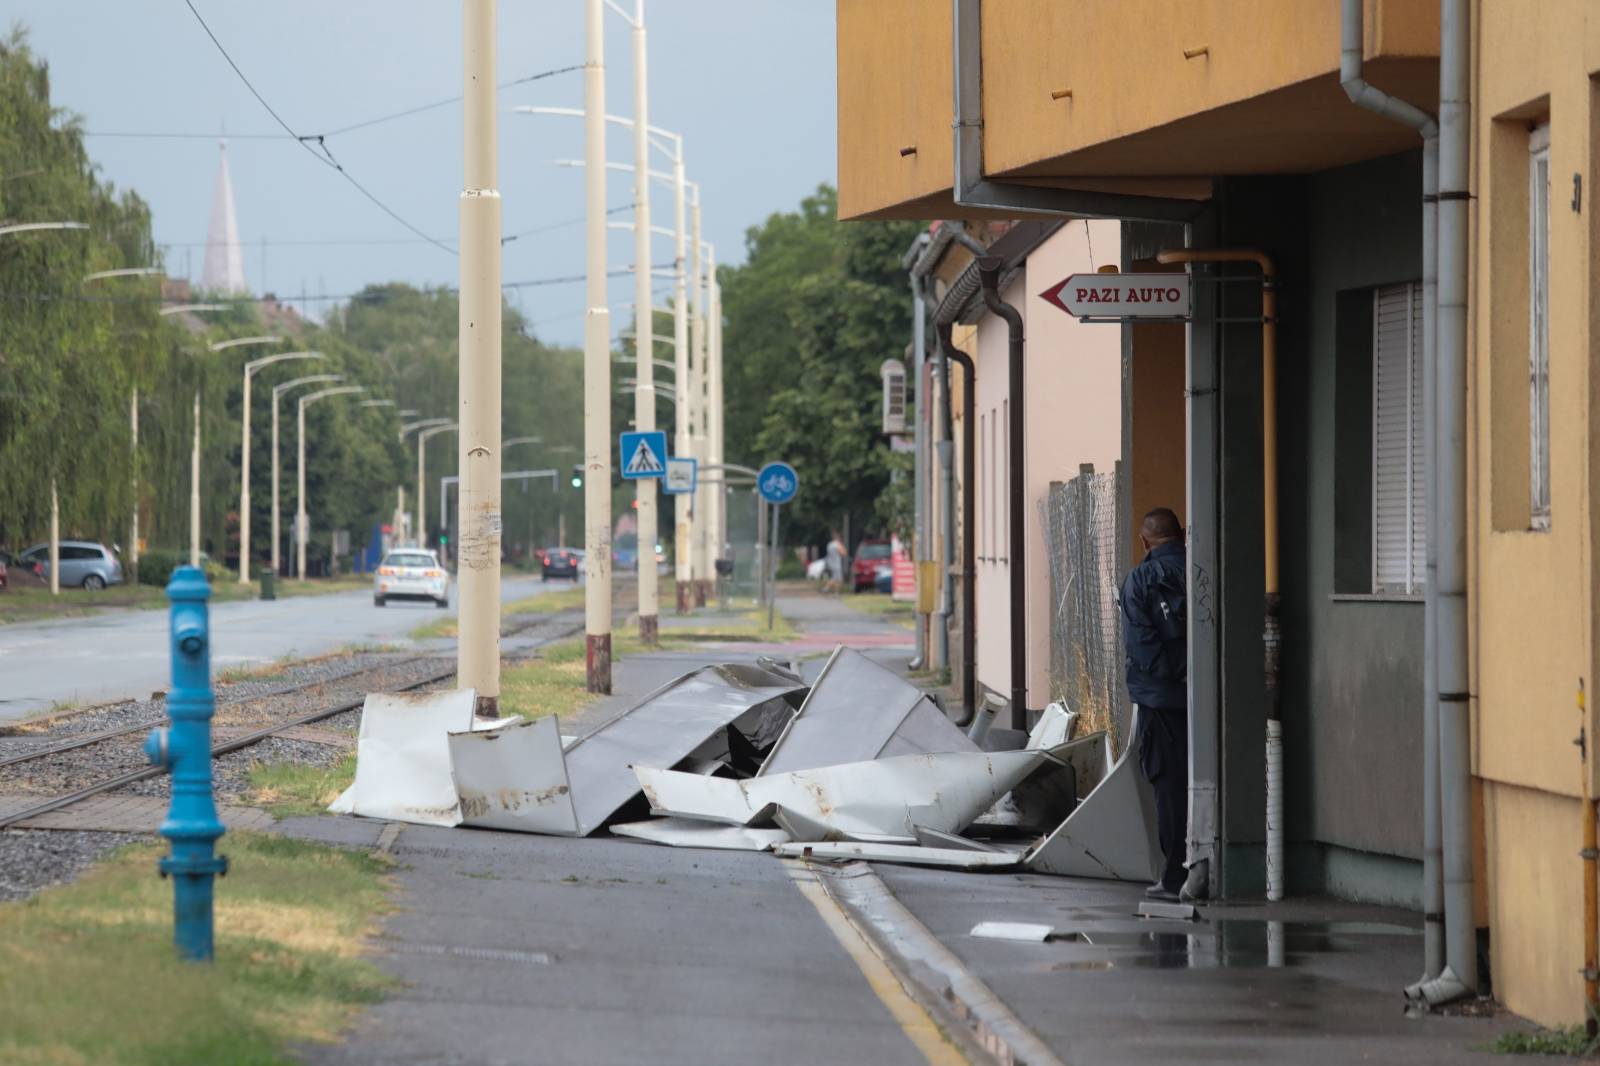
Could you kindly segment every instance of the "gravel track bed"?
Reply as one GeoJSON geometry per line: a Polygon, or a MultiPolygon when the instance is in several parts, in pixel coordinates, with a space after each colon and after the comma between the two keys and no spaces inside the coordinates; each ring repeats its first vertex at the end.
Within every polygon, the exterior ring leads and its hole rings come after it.
{"type": "Polygon", "coordinates": [[[110,851],[129,843],[156,839],[140,834],[11,829],[0,832],[0,902],[27,899],[42,888],[72,880],[110,851]]]}
{"type": "MultiPolygon", "coordinates": [[[[0,758],[27,753],[81,736],[137,725],[155,726],[166,717],[165,696],[158,698],[124,701],[65,715],[35,730],[25,724],[0,728],[0,758]]],[[[386,664],[415,657],[404,653],[360,653],[283,666],[267,675],[214,685],[219,717],[227,711],[226,705],[294,691],[305,686],[347,678],[386,664]]]]}
{"type": "MultiPolygon", "coordinates": [[[[401,659],[383,655],[366,664],[364,669],[327,670],[324,663],[312,663],[298,680],[311,686],[288,692],[281,682],[267,689],[271,693],[243,706],[219,707],[215,724],[229,732],[247,732],[312,712],[331,703],[362,698],[367,692],[395,689],[437,672],[448,663],[435,659],[401,659]]],[[[143,767],[148,765],[142,752],[143,730],[121,737],[0,769],[0,791],[58,794],[143,767]]],[[[132,785],[134,794],[165,795],[169,792],[166,776],[132,785]]],[[[301,743],[304,748],[332,754],[329,762],[337,760],[338,749],[325,745],[301,743]]],[[[71,737],[47,733],[33,748],[46,747],[71,737]]],[[[223,760],[242,758],[245,768],[251,762],[249,747],[223,760]]],[[[359,719],[359,710],[336,716],[346,722],[359,719]]],[[[147,711],[146,723],[154,724],[147,711]]]]}

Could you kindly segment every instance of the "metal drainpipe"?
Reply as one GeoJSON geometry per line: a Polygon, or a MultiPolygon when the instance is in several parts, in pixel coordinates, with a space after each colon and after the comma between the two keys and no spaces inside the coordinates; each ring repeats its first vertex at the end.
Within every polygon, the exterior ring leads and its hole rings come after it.
{"type": "MultiPolygon", "coordinates": [[[[975,459],[976,432],[975,427],[975,368],[972,359],[954,346],[952,341],[953,323],[937,323],[936,328],[942,358],[946,365],[948,382],[950,361],[959,364],[965,372],[963,392],[962,493],[962,516],[961,521],[963,608],[962,633],[963,680],[962,693],[964,713],[961,725],[967,725],[976,713],[976,652],[975,541],[974,532],[976,524],[975,459]]],[[[947,582],[947,588],[953,596],[953,585],[947,582]]],[[[946,541],[949,547],[954,539],[953,535],[946,541]]]]}
{"type": "Polygon", "coordinates": [[[1282,735],[1280,701],[1281,632],[1276,410],[1276,272],[1271,258],[1261,251],[1249,249],[1179,250],[1160,251],[1155,259],[1162,264],[1247,262],[1256,264],[1262,273],[1262,403],[1264,615],[1263,658],[1266,692],[1266,858],[1267,900],[1278,901],[1284,896],[1282,735]]]}
{"type": "Polygon", "coordinates": [[[1436,668],[1437,624],[1437,512],[1434,440],[1436,411],[1437,315],[1437,215],[1439,150],[1437,121],[1424,111],[1367,83],[1363,76],[1363,0],[1341,0],[1341,84],[1353,104],[1415,129],[1424,140],[1422,239],[1425,517],[1426,538],[1423,727],[1423,840],[1424,982],[1438,975],[1443,965],[1443,892],[1441,874],[1438,741],[1438,692],[1436,668]]]}
{"type": "MultiPolygon", "coordinates": [[[[926,353],[926,298],[923,277],[913,271],[910,280],[913,299],[913,410],[914,468],[913,472],[914,518],[913,560],[916,566],[919,602],[923,571],[921,564],[927,554],[927,521],[925,497],[927,482],[927,466],[925,450],[927,436],[924,421],[927,404],[923,379],[926,353]]],[[[927,617],[920,613],[920,601],[916,629],[916,655],[909,665],[912,670],[924,669],[929,663],[927,617]]],[[[913,249],[918,249],[927,243],[927,235],[922,233],[913,249]]]]}
{"type": "Polygon", "coordinates": [[[1438,295],[1435,435],[1437,539],[1438,543],[1436,660],[1439,708],[1439,757],[1445,966],[1437,978],[1408,991],[1412,998],[1435,1006],[1476,992],[1478,986],[1471,809],[1470,719],[1466,603],[1466,440],[1465,433],[1471,111],[1469,4],[1464,0],[1441,0],[1439,204],[1438,209],[1438,295]]]}
{"type": "Polygon", "coordinates": [[[999,291],[999,278],[1004,262],[997,255],[978,258],[982,297],[987,308],[1007,323],[1009,338],[1008,398],[1010,402],[1008,434],[1008,559],[1010,594],[1010,671],[1011,729],[1027,730],[1026,685],[1026,630],[1025,499],[1025,338],[1023,317],[1016,308],[1002,300],[999,291]]]}

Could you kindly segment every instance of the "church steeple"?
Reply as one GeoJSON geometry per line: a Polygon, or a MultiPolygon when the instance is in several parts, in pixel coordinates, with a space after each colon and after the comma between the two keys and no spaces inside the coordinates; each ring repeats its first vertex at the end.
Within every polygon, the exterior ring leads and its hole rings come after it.
{"type": "Polygon", "coordinates": [[[226,152],[226,142],[221,142],[219,165],[208,229],[201,285],[207,291],[230,293],[245,293],[247,289],[244,273],[242,252],[226,152]]]}

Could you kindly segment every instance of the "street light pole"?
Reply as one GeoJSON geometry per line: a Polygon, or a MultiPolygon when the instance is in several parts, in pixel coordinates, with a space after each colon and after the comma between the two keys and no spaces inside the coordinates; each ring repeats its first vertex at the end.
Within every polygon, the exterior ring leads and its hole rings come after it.
{"type": "MultiPolygon", "coordinates": [[[[130,518],[128,557],[129,561],[129,580],[137,583],[139,555],[139,487],[138,450],[138,407],[139,391],[137,385],[131,388],[130,407],[130,455],[132,508],[130,518]]],[[[162,277],[164,272],[161,267],[132,267],[103,270],[90,273],[83,278],[84,283],[104,280],[139,277],[162,277]]]]}
{"type": "MultiPolygon", "coordinates": [[[[497,186],[496,90],[496,0],[465,0],[463,7],[464,87],[464,183],[459,204],[460,258],[459,337],[459,544],[458,687],[476,690],[478,714],[497,717],[500,687],[501,427],[501,201],[497,186]]],[[[419,485],[418,513],[424,511],[419,485]]]]}
{"type": "MultiPolygon", "coordinates": [[[[277,362],[325,358],[320,352],[302,351],[275,354],[247,362],[244,367],[242,405],[241,483],[239,514],[240,535],[239,584],[248,584],[251,529],[250,471],[251,467],[251,382],[256,372],[263,367],[277,362]]],[[[283,337],[251,337],[222,342],[212,345],[213,351],[249,345],[279,343],[283,337]]]]}
{"type": "MultiPolygon", "coordinates": [[[[193,405],[193,429],[191,467],[190,517],[190,566],[199,567],[200,515],[201,394],[200,388],[197,382],[193,405]]],[[[207,303],[191,303],[166,306],[160,309],[157,314],[164,316],[186,313],[221,311],[228,310],[227,305],[207,303]]]]}
{"type": "MultiPolygon", "coordinates": [[[[691,363],[688,380],[691,401],[690,422],[691,452],[701,467],[708,466],[702,410],[706,372],[706,314],[703,284],[705,265],[701,228],[700,198],[696,187],[690,201],[691,231],[690,235],[691,275],[693,283],[691,329],[691,363]]],[[[705,545],[708,516],[705,504],[708,489],[698,486],[692,504],[693,524],[691,549],[694,607],[704,607],[706,603],[707,558],[705,545]]]]}
{"type": "Polygon", "coordinates": [[[298,399],[297,410],[298,453],[296,536],[298,561],[297,566],[298,579],[303,582],[307,577],[308,514],[306,506],[305,469],[305,409],[310,404],[327,397],[367,391],[361,386],[338,386],[302,396],[298,399]]]}
{"type": "MultiPolygon", "coordinates": [[[[656,429],[656,401],[653,375],[654,317],[652,302],[648,100],[646,31],[644,21],[644,0],[636,0],[633,27],[635,113],[634,117],[635,165],[634,181],[635,285],[635,323],[638,385],[635,394],[635,426],[642,433],[656,429]]],[[[638,563],[639,633],[642,643],[655,644],[658,638],[659,613],[658,572],[656,562],[658,479],[644,478],[636,481],[638,563]]]]}
{"type": "Polygon", "coordinates": [[[428,548],[428,540],[425,513],[425,468],[426,442],[437,434],[458,432],[459,426],[455,422],[423,429],[418,435],[417,454],[417,506],[418,522],[417,537],[419,547],[428,548]]]}
{"type": "Polygon", "coordinates": [[[322,374],[302,377],[274,386],[272,392],[272,487],[271,510],[271,567],[275,575],[280,572],[280,548],[281,544],[279,488],[280,482],[279,417],[280,398],[287,390],[303,385],[317,383],[331,383],[344,380],[342,375],[322,374]]]}
{"type": "MultiPolygon", "coordinates": [[[[687,184],[685,176],[685,163],[681,147],[674,162],[673,178],[675,194],[674,217],[675,248],[674,267],[674,345],[675,383],[680,398],[675,407],[675,454],[692,457],[691,418],[693,404],[688,331],[686,252],[687,233],[686,218],[687,184]]],[[[675,561],[676,611],[681,615],[689,613],[692,576],[691,548],[692,542],[692,498],[679,497],[675,503],[676,522],[674,555],[675,561]]]]}
{"type": "MultiPolygon", "coordinates": [[[[403,495],[403,485],[397,488],[397,513],[402,521],[397,522],[394,535],[396,544],[408,543],[410,539],[404,535],[403,521],[409,517],[412,521],[412,530],[420,545],[420,532],[422,515],[420,510],[409,516],[404,508],[403,495]]],[[[443,417],[433,417],[402,424],[396,438],[403,444],[405,437],[413,432],[431,427],[452,423],[451,419],[443,417]]]]}
{"type": "Polygon", "coordinates": [[[603,26],[603,0],[586,0],[585,133],[587,252],[584,386],[585,408],[585,458],[586,690],[606,695],[612,691],[611,648],[611,607],[610,330],[607,294],[605,176],[605,104],[603,26]]]}

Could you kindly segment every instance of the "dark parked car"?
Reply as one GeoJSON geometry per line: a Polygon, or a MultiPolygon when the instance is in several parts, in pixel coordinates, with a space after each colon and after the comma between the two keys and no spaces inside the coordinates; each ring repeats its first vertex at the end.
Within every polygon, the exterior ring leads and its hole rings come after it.
{"type": "Polygon", "coordinates": [[[547,581],[553,577],[565,577],[574,581],[578,580],[582,559],[582,553],[576,549],[568,547],[552,547],[541,550],[540,555],[542,580],[547,581]]]}
{"type": "Polygon", "coordinates": [[[874,588],[879,567],[888,563],[891,556],[891,545],[889,541],[881,540],[865,540],[858,546],[852,569],[852,582],[854,591],[858,592],[874,588]]]}
{"type": "MultiPolygon", "coordinates": [[[[95,590],[122,583],[124,579],[120,561],[114,549],[95,542],[64,540],[59,542],[60,575],[59,584],[64,587],[81,587],[88,590],[95,590]]],[[[49,544],[39,544],[26,549],[19,557],[19,562],[33,569],[36,574],[47,580],[50,575],[49,544]]]]}

